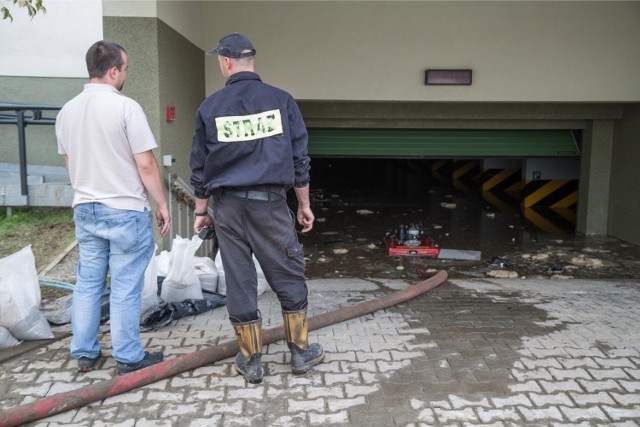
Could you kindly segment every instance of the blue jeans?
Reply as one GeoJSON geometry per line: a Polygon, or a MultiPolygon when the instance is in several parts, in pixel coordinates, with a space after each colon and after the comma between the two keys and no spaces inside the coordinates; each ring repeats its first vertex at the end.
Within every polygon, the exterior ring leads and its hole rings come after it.
{"type": "Polygon", "coordinates": [[[77,270],[77,282],[74,289],[72,308],[72,337],[70,349],[73,358],[85,357],[94,358],[100,354],[101,346],[97,339],[101,316],[100,299],[106,288],[107,273],[110,272],[110,326],[112,345],[112,357],[117,361],[123,363],[136,363],[144,357],[144,351],[140,339],[141,294],[143,287],[145,271],[155,249],[153,236],[151,215],[149,211],[140,212],[110,208],[100,203],[87,203],[78,205],[74,209],[74,218],[79,251],[79,258],[77,270]]]}

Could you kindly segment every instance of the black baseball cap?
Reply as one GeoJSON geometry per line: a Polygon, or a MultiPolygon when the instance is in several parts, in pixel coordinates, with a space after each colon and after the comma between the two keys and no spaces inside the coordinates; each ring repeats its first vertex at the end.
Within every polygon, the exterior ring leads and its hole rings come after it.
{"type": "Polygon", "coordinates": [[[237,58],[253,56],[257,53],[251,42],[247,37],[239,33],[234,32],[223,37],[219,42],[217,47],[207,52],[207,55],[220,55],[231,58],[237,58]],[[251,52],[242,52],[247,50],[251,52]]]}

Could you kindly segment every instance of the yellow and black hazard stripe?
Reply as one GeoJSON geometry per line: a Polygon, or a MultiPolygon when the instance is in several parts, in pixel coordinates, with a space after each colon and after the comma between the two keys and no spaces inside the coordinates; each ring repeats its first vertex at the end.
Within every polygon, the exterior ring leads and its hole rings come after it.
{"type": "Polygon", "coordinates": [[[455,160],[453,163],[453,169],[452,182],[455,188],[467,194],[475,193],[479,188],[479,184],[481,173],[480,160],[455,160]]]}
{"type": "Polygon", "coordinates": [[[491,205],[495,209],[501,212],[506,212],[519,211],[521,202],[520,197],[520,193],[510,193],[502,192],[496,193],[489,191],[482,191],[481,193],[482,199],[491,205]]]}
{"type": "Polygon", "coordinates": [[[496,193],[506,192],[507,193],[512,193],[521,192],[524,181],[521,176],[522,172],[521,168],[506,168],[502,169],[487,169],[482,172],[482,191],[490,191],[496,193]]]}
{"type": "Polygon", "coordinates": [[[432,165],[432,177],[437,181],[444,185],[451,185],[452,180],[453,164],[453,159],[440,159],[435,161],[432,165]]]}
{"type": "Polygon", "coordinates": [[[523,216],[534,226],[538,229],[550,235],[556,235],[569,234],[575,232],[576,216],[576,211],[572,208],[554,208],[542,207],[526,208],[522,207],[523,216]]]}
{"type": "Polygon", "coordinates": [[[522,204],[524,208],[539,207],[568,208],[576,208],[578,199],[578,180],[568,179],[557,180],[526,180],[523,190],[523,202],[522,204]]]}
{"type": "Polygon", "coordinates": [[[521,168],[504,168],[502,169],[487,169],[483,171],[481,180],[482,198],[496,209],[503,212],[511,211],[520,209],[522,186],[524,182],[521,177],[521,168]]]}

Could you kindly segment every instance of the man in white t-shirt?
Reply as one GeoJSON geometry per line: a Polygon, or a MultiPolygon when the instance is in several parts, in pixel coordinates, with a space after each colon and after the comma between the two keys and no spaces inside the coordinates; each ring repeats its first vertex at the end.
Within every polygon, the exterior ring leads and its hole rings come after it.
{"type": "Polygon", "coordinates": [[[169,229],[171,219],[158,166],[153,151],[157,145],[141,106],[120,92],[127,78],[128,58],[126,51],[118,44],[104,40],[97,42],[88,49],[86,60],[90,81],[81,93],[64,105],[57,117],[56,128],[59,154],[63,155],[75,193],[73,203],[79,254],[76,285],[73,293],[71,355],[78,360],[78,371],[85,372],[93,370],[101,354],[101,346],[98,340],[100,317],[100,299],[105,290],[107,276],[110,272],[110,323],[112,346],[112,357],[116,360],[118,373],[126,373],[161,362],[164,354],[145,352],[140,341],[140,321],[141,299],[145,270],[155,250],[150,204],[147,195],[147,191],[156,203],[156,221],[163,237],[169,229]]]}

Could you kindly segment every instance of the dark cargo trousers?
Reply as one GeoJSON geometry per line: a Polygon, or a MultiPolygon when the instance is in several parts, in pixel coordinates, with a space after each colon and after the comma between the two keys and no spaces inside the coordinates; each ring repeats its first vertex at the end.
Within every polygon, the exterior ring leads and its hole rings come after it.
{"type": "Polygon", "coordinates": [[[213,213],[216,232],[221,253],[221,258],[225,274],[227,291],[226,301],[230,319],[235,322],[248,322],[259,318],[257,302],[257,274],[252,255],[253,253],[261,266],[268,284],[276,294],[283,310],[296,311],[306,307],[308,292],[304,275],[305,267],[303,248],[298,240],[295,228],[295,216],[288,206],[284,194],[248,191],[222,191],[214,195],[213,213]]]}

